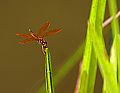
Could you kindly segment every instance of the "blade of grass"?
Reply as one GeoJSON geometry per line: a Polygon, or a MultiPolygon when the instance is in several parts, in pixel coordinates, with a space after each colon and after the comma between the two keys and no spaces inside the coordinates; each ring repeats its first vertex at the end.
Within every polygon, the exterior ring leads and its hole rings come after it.
{"type": "Polygon", "coordinates": [[[79,92],[77,93],[93,93],[95,80],[96,74],[97,64],[96,59],[94,55],[94,52],[92,50],[92,44],[90,39],[90,36],[88,36],[89,38],[87,40],[89,41],[86,41],[86,45],[85,49],[87,49],[84,54],[82,65],[82,68],[80,73],[80,77],[79,80],[80,78],[79,87],[79,92]],[[92,59],[91,57],[92,54],[92,59]]]}
{"type": "MultiPolygon", "coordinates": [[[[95,29],[96,29],[96,32],[98,34],[98,36],[101,40],[103,42],[103,44],[102,46],[105,49],[104,39],[102,34],[102,28],[104,28],[106,25],[108,25],[109,22],[111,22],[112,18],[107,19],[103,24],[104,16],[105,15],[106,0],[99,0],[99,2],[98,2],[98,10],[97,10],[96,23],[95,23],[95,29]],[[110,21],[109,19],[111,19],[110,21]],[[109,21],[108,20],[109,20],[109,21]],[[101,27],[102,26],[102,27],[101,27]]],[[[105,51],[106,51],[106,50],[105,51]]],[[[104,81],[105,81],[105,80],[104,81]]]]}
{"type": "MultiPolygon", "coordinates": [[[[105,24],[107,24],[108,23],[108,20],[103,23],[103,20],[104,20],[104,15],[105,15],[106,0],[100,0],[98,1],[98,8],[97,8],[98,10],[97,10],[96,23],[95,23],[95,29],[96,29],[96,32],[102,43],[101,46],[104,49],[105,53],[107,53],[106,49],[105,49],[104,39],[102,34],[102,29],[105,26],[105,24]],[[103,24],[102,23],[103,23],[103,24]]],[[[105,78],[103,78],[103,80],[105,82],[105,78]]],[[[100,68],[99,62],[98,64],[100,68]]],[[[93,41],[95,40],[93,39],[93,41]]],[[[110,22],[112,19],[109,22],[110,22]]],[[[106,88],[106,87],[103,87],[106,88]]],[[[96,52],[95,52],[96,53],[96,52]]],[[[97,58],[98,59],[98,58],[97,58]]]]}
{"type": "MultiPolygon", "coordinates": [[[[119,76],[120,68],[118,68],[120,63],[119,59],[120,55],[119,57],[119,52],[120,52],[118,44],[119,44],[119,31],[120,33],[119,26],[118,19],[116,19],[114,18],[111,25],[112,29],[113,39],[114,44],[113,42],[112,52],[113,51],[111,54],[113,54],[111,56],[111,60],[110,60],[113,66],[115,73],[117,79],[118,76],[118,89],[120,93],[120,77],[119,76]]],[[[115,15],[117,12],[117,1],[115,0],[109,0],[108,3],[109,3],[109,7],[110,15],[115,16],[115,15]]]]}
{"type": "MultiPolygon", "coordinates": [[[[118,49],[116,45],[118,39],[117,35],[119,34],[119,26],[118,19],[116,19],[114,18],[112,22],[112,26],[111,24],[112,27],[113,39],[114,44],[112,48],[112,51],[115,51],[111,53],[113,54],[111,55],[115,55],[114,58],[111,56],[111,61],[113,65],[114,69],[116,73],[116,77],[117,75],[117,49],[118,49]]],[[[115,15],[117,12],[117,5],[116,0],[109,0],[109,7],[110,13],[112,16],[116,16],[115,15]]]]}
{"type": "Polygon", "coordinates": [[[118,53],[117,51],[118,61],[118,83],[119,93],[120,93],[120,35],[116,35],[118,36],[117,45],[118,50],[117,48],[118,53]]]}
{"type": "Polygon", "coordinates": [[[117,45],[117,39],[116,41],[117,37],[115,35],[114,39],[111,49],[110,53],[111,51],[110,56],[110,62],[112,65],[113,66],[116,78],[117,78],[117,54],[116,47],[117,49],[116,43],[117,45]]]}
{"type": "Polygon", "coordinates": [[[46,59],[45,62],[46,60],[45,65],[45,73],[46,87],[46,93],[54,93],[53,82],[53,78],[52,80],[53,76],[52,78],[52,72],[51,59],[50,53],[47,47],[46,49],[45,52],[46,50],[45,59],[46,59]]]}
{"type": "Polygon", "coordinates": [[[118,89],[120,93],[120,35],[119,34],[115,36],[113,44],[111,51],[111,63],[113,66],[116,73],[116,77],[118,80],[118,89]],[[115,69],[115,67],[116,67],[116,68],[115,69]]]}
{"type": "Polygon", "coordinates": [[[89,75],[87,89],[87,93],[94,93],[94,88],[96,76],[97,68],[97,58],[96,58],[94,50],[92,48],[92,53],[90,65],[89,71],[89,75]]]}
{"type": "MultiPolygon", "coordinates": [[[[117,79],[117,58],[119,58],[119,57],[117,57],[117,52],[119,52],[118,50],[120,49],[116,49],[117,47],[116,47],[116,44],[119,44],[117,43],[118,39],[117,39],[118,37],[116,39],[116,35],[114,36],[114,43],[112,41],[113,44],[112,47],[110,46],[111,49],[111,56],[110,56],[110,61],[112,64],[114,68],[115,74],[116,74],[115,76],[116,76],[117,79]],[[117,50],[117,51],[116,51],[117,50]]],[[[112,16],[106,22],[105,21],[103,25],[105,25],[106,23],[110,23],[113,19],[117,19],[120,16],[120,11],[118,11],[118,13],[115,16],[112,16]]],[[[104,87],[103,87],[103,93],[106,91],[106,87],[104,83],[104,87]]],[[[111,33],[113,33],[111,32],[111,33]]],[[[119,48],[119,46],[118,47],[119,48]]],[[[105,83],[105,81],[104,82],[105,83]]],[[[112,34],[113,35],[113,34],[112,34]]],[[[113,36],[112,37],[113,37],[113,36]]],[[[111,39],[111,38],[110,38],[111,39]]],[[[113,39],[113,38],[112,38],[113,39]]]]}
{"type": "MultiPolygon", "coordinates": [[[[91,90],[91,92],[92,92],[95,80],[96,73],[96,69],[94,69],[95,71],[95,73],[92,73],[93,72],[90,68],[91,56],[93,54],[92,51],[92,44],[91,31],[90,33],[91,29],[91,26],[88,24],[87,34],[86,39],[86,44],[84,53],[83,58],[82,68],[81,71],[80,76],[79,89],[79,93],[86,93],[90,92],[88,91],[91,90]],[[91,70],[91,74],[93,74],[93,77],[91,77],[90,72],[91,70]],[[89,89],[90,87],[91,89],[89,89]],[[90,81],[91,80],[93,81],[90,81]]],[[[92,22],[94,25],[96,20],[96,15],[98,3],[98,0],[93,0],[92,3],[91,9],[89,22],[92,22]]],[[[96,64],[95,61],[96,63],[96,59],[93,64],[95,63],[96,64]]],[[[97,66],[98,65],[95,65],[93,66],[97,66]]]]}
{"type": "Polygon", "coordinates": [[[98,63],[100,68],[100,70],[104,79],[106,83],[106,89],[107,93],[118,93],[117,84],[117,80],[115,76],[115,73],[114,73],[112,65],[110,64],[106,55],[104,51],[104,48],[101,46],[103,43],[97,35],[95,31],[95,28],[93,28],[92,32],[93,44],[95,51],[95,53],[98,59],[98,63]]]}
{"type": "MultiPolygon", "coordinates": [[[[116,0],[109,0],[108,3],[109,3],[109,7],[110,15],[114,17],[117,12],[117,4],[116,0]]],[[[115,36],[116,35],[119,33],[119,26],[118,19],[114,18],[111,24],[112,24],[111,27],[112,25],[113,37],[114,39],[115,36]]]]}

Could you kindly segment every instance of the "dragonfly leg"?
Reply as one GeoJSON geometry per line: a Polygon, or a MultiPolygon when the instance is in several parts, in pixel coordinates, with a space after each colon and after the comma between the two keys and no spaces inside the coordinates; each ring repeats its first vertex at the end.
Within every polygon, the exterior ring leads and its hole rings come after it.
{"type": "Polygon", "coordinates": [[[45,49],[47,48],[44,48],[43,44],[42,46],[42,51],[44,55],[46,54],[45,49]]]}

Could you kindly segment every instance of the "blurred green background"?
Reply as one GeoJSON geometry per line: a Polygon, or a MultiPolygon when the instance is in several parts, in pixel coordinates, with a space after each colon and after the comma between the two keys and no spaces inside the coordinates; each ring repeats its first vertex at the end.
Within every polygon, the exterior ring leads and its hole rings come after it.
{"type": "MultiPolygon", "coordinates": [[[[49,48],[51,52],[53,69],[53,73],[64,64],[65,60],[72,54],[85,39],[86,28],[90,10],[91,0],[1,0],[0,3],[0,93],[36,93],[36,92],[44,81],[44,57],[41,50],[41,46],[40,46],[35,42],[30,43],[26,45],[22,45],[18,44],[19,41],[23,39],[15,35],[17,33],[15,32],[24,33],[28,33],[28,28],[30,27],[33,31],[37,31],[41,25],[47,21],[51,21],[51,25],[50,29],[57,28],[62,28],[62,32],[53,36],[47,38],[49,48]]],[[[76,81],[78,72],[78,65],[76,65],[67,75],[56,87],[55,89],[55,93],[73,93],[75,86],[76,81]]],[[[99,78],[101,77],[98,73],[97,80],[97,81],[95,89],[95,93],[100,93],[101,89],[101,83],[103,81],[99,78]]],[[[105,31],[107,32],[104,32],[106,43],[107,46],[108,32],[109,31],[105,31]]],[[[108,18],[109,14],[108,9],[106,9],[106,18],[108,18]]],[[[120,0],[118,4],[120,10],[120,0]]],[[[105,30],[107,30],[108,29],[106,27],[105,30]]]]}

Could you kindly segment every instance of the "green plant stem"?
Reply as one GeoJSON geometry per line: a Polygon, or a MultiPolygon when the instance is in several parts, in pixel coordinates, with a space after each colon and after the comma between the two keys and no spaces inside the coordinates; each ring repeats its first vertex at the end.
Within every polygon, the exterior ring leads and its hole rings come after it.
{"type": "Polygon", "coordinates": [[[51,58],[48,48],[46,48],[45,51],[46,52],[45,57],[46,61],[45,59],[46,63],[45,61],[45,73],[46,87],[46,93],[54,93],[53,81],[52,77],[53,79],[52,74],[52,69],[51,62],[51,58]]]}

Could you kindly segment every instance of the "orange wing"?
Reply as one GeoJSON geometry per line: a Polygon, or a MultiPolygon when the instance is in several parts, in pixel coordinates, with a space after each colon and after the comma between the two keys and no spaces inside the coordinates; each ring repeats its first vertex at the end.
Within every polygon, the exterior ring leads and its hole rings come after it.
{"type": "Polygon", "coordinates": [[[50,22],[47,22],[43,24],[40,28],[38,34],[37,32],[37,36],[39,36],[45,33],[46,29],[48,29],[50,25],[50,22]]]}
{"type": "Polygon", "coordinates": [[[25,44],[29,42],[36,40],[34,39],[25,39],[25,40],[18,42],[21,44],[25,44]]]}
{"type": "Polygon", "coordinates": [[[55,30],[51,30],[48,32],[44,33],[42,37],[44,38],[44,37],[53,35],[57,33],[61,32],[61,29],[53,29],[55,30]]]}
{"type": "Polygon", "coordinates": [[[20,36],[24,38],[29,38],[29,39],[34,37],[29,34],[24,34],[16,33],[17,36],[20,36]]]}

